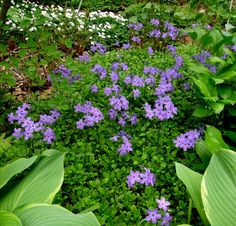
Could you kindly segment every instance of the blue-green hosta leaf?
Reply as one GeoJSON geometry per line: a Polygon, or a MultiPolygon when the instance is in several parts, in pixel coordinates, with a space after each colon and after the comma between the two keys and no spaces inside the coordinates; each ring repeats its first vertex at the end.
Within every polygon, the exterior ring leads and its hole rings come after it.
{"type": "Polygon", "coordinates": [[[203,177],[201,189],[203,203],[206,214],[209,221],[212,226],[228,226],[235,225],[236,219],[236,152],[226,149],[222,149],[219,151],[214,153],[212,158],[206,171],[203,177]]]}
{"type": "Polygon", "coordinates": [[[22,226],[22,224],[20,220],[19,220],[17,216],[12,213],[5,211],[0,211],[0,226],[22,226]]]}
{"type": "Polygon", "coordinates": [[[42,157],[37,164],[27,176],[26,176],[8,192],[0,198],[0,210],[6,210],[12,212],[18,207],[25,204],[34,202],[41,203],[51,203],[55,195],[59,190],[62,184],[64,175],[64,168],[63,164],[64,158],[64,153],[54,150],[50,150],[49,152],[45,154],[47,156],[42,157]],[[52,154],[50,155],[50,151],[52,154]]]}
{"type": "Polygon", "coordinates": [[[37,156],[33,156],[33,157],[26,159],[28,158],[21,158],[13,162],[9,163],[5,166],[0,168],[0,188],[2,188],[12,177],[21,172],[33,164],[38,157],[37,156]]]}
{"type": "Polygon", "coordinates": [[[198,211],[203,221],[205,226],[209,224],[205,214],[201,197],[201,189],[202,175],[196,172],[195,172],[181,164],[175,162],[176,172],[178,177],[185,185],[194,203],[194,204],[198,211]]]}
{"type": "Polygon", "coordinates": [[[74,214],[71,212],[62,207],[57,205],[39,204],[29,204],[19,208],[16,212],[16,214],[21,221],[24,226],[98,226],[100,225],[95,216],[92,212],[90,212],[82,214],[74,214]]]}

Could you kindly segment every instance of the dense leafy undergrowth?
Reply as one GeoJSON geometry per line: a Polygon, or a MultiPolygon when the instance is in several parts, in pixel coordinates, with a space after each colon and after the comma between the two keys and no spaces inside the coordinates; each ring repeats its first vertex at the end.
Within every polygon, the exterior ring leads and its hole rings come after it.
{"type": "MultiPolygon", "coordinates": [[[[183,184],[176,175],[174,162],[179,162],[200,173],[204,172],[205,167],[193,148],[196,141],[202,137],[206,124],[214,125],[223,129],[224,116],[233,111],[232,107],[236,101],[234,84],[235,60],[235,36],[208,26],[189,29],[189,34],[183,34],[169,22],[150,17],[144,19],[145,25],[139,22],[137,15],[133,15],[133,23],[122,29],[128,20],[118,15],[99,12],[87,14],[89,20],[82,19],[69,10],[52,17],[56,13],[47,8],[40,20],[32,20],[32,14],[26,13],[23,19],[13,12],[21,13],[21,5],[12,9],[6,27],[8,36],[15,33],[22,35],[22,41],[15,40],[7,46],[2,45],[1,56],[2,83],[8,83],[1,87],[1,120],[2,124],[1,129],[8,137],[1,136],[0,148],[1,166],[10,160],[42,153],[46,149],[51,148],[65,152],[65,177],[63,185],[54,202],[62,205],[75,213],[92,210],[102,225],[147,225],[161,217],[162,225],[190,223],[188,207],[189,197],[183,184]],[[19,103],[10,93],[20,83],[13,75],[15,71],[23,76],[29,86],[29,96],[19,103]],[[200,45],[189,37],[203,41],[206,48],[213,43],[217,45],[220,56],[211,58],[211,53],[201,49],[200,45]],[[82,34],[79,51],[68,51],[76,48],[77,34],[82,34]],[[201,87],[203,74],[209,83],[201,87]],[[67,24],[73,22],[72,30],[67,30],[67,24]],[[100,41],[108,46],[108,53],[105,46],[95,42],[100,41]],[[55,29],[59,23],[64,30],[55,29]],[[93,40],[87,40],[88,36],[93,34],[93,40]],[[197,111],[193,112],[197,106],[201,106],[197,111]],[[226,55],[222,56],[223,46],[226,55]],[[12,43],[17,46],[10,49],[12,43]],[[59,22],[64,17],[63,25],[59,22]],[[34,91],[31,86],[39,88],[34,91]],[[9,27],[14,23],[16,28],[9,27]],[[216,41],[219,37],[221,45],[216,41]],[[225,86],[224,92],[219,90],[225,86]],[[87,34],[85,29],[91,29],[87,34]],[[30,24],[31,30],[26,29],[30,24]],[[43,76],[38,74],[43,71],[43,76]]],[[[191,225],[202,225],[200,218],[194,208],[191,225]]],[[[42,15],[42,9],[35,7],[35,16],[42,15]]],[[[78,14],[84,18],[86,13],[78,14]]]]}

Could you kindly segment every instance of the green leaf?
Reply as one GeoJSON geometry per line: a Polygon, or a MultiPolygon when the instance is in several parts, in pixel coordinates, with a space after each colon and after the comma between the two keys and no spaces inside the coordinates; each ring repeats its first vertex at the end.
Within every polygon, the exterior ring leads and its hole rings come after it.
{"type": "Polygon", "coordinates": [[[204,162],[208,164],[209,160],[210,161],[212,154],[210,151],[208,146],[207,146],[205,141],[201,140],[198,140],[200,141],[197,141],[195,147],[198,154],[203,161],[204,162]]]}
{"type": "Polygon", "coordinates": [[[24,226],[99,226],[99,223],[93,213],[89,212],[84,214],[74,214],[71,212],[57,205],[37,204],[31,204],[23,206],[16,211],[16,214],[19,218],[24,226]]]}
{"type": "Polygon", "coordinates": [[[215,113],[210,109],[206,108],[203,106],[198,106],[198,107],[194,109],[193,116],[202,118],[203,117],[207,117],[212,115],[215,113]]]}
{"type": "Polygon", "coordinates": [[[236,132],[234,131],[230,131],[228,130],[224,132],[225,135],[229,137],[232,141],[236,143],[236,132]]]}
{"type": "Polygon", "coordinates": [[[22,224],[18,218],[17,216],[12,213],[5,211],[0,211],[0,226],[22,226],[22,224]]]}
{"type": "Polygon", "coordinates": [[[15,161],[10,163],[5,166],[0,168],[0,188],[2,188],[12,177],[21,172],[33,164],[38,157],[36,156],[34,156],[28,159],[24,158],[21,158],[15,161]]]}
{"type": "Polygon", "coordinates": [[[204,208],[209,221],[212,226],[228,226],[235,225],[236,219],[236,153],[230,150],[225,149],[221,149],[220,151],[214,153],[212,158],[206,171],[203,178],[201,189],[204,208]]]}
{"type": "Polygon", "coordinates": [[[37,165],[33,168],[31,172],[2,197],[0,199],[0,209],[6,210],[12,212],[18,207],[25,204],[34,202],[43,203],[51,203],[55,195],[59,190],[63,181],[64,173],[63,163],[64,157],[64,153],[55,150],[51,150],[52,154],[41,158],[37,165]]]}
{"type": "Polygon", "coordinates": [[[198,173],[193,171],[190,169],[179,163],[175,162],[176,172],[178,177],[185,185],[194,203],[194,204],[198,211],[204,223],[204,225],[209,225],[209,224],[204,211],[203,209],[203,205],[201,197],[201,187],[202,175],[198,173]]]}
{"type": "Polygon", "coordinates": [[[220,114],[220,111],[221,113],[224,109],[225,105],[225,103],[217,102],[213,102],[215,103],[209,103],[209,104],[213,110],[214,110],[216,114],[220,114]]]}
{"type": "Polygon", "coordinates": [[[207,129],[205,133],[205,141],[202,141],[205,143],[206,147],[212,154],[219,150],[221,148],[229,148],[229,147],[224,141],[222,138],[222,135],[220,131],[214,127],[212,126],[207,126],[207,129]]]}

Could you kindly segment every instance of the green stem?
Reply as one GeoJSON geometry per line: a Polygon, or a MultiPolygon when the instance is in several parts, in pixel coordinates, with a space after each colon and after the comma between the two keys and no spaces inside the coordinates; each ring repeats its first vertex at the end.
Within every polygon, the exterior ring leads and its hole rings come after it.
{"type": "Polygon", "coordinates": [[[190,224],[192,211],[192,200],[190,197],[189,200],[188,213],[187,224],[190,224]]]}

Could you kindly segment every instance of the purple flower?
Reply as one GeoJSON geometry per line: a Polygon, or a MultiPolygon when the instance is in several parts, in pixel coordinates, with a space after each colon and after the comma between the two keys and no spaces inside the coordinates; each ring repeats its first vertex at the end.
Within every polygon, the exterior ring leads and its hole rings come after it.
{"type": "Polygon", "coordinates": [[[110,140],[112,140],[116,142],[117,140],[118,142],[119,136],[116,135],[110,138],[110,140]]]}
{"type": "Polygon", "coordinates": [[[9,114],[8,115],[8,120],[12,125],[16,119],[17,121],[17,117],[12,113],[11,113],[9,114]]]}
{"type": "Polygon", "coordinates": [[[98,88],[95,84],[90,87],[92,93],[97,93],[98,92],[98,88]]]}
{"type": "Polygon", "coordinates": [[[172,45],[167,45],[167,48],[171,53],[173,55],[177,54],[176,53],[176,47],[172,45]]]}
{"type": "Polygon", "coordinates": [[[166,212],[167,212],[168,208],[168,207],[170,204],[170,202],[165,200],[164,196],[163,198],[162,196],[161,199],[156,199],[156,201],[158,204],[158,208],[165,210],[163,211],[166,212]]]}
{"type": "Polygon", "coordinates": [[[144,86],[144,82],[143,78],[138,76],[134,76],[132,79],[132,86],[137,87],[143,87],[144,86]]]}
{"type": "Polygon", "coordinates": [[[153,76],[158,74],[159,73],[159,69],[152,66],[148,66],[150,67],[144,67],[143,72],[146,74],[154,75],[153,76]]]}
{"type": "Polygon", "coordinates": [[[80,130],[84,129],[85,125],[84,121],[81,119],[80,120],[76,122],[76,128],[78,129],[82,129],[80,130]]]}
{"type": "Polygon", "coordinates": [[[234,44],[231,48],[232,51],[236,52],[236,44],[234,44]]]}
{"type": "Polygon", "coordinates": [[[128,101],[124,96],[120,95],[119,94],[116,98],[116,96],[112,96],[109,100],[110,105],[116,110],[120,111],[123,110],[128,110],[129,106],[129,102],[128,101]]]}
{"type": "Polygon", "coordinates": [[[129,75],[125,77],[124,82],[126,85],[133,83],[132,82],[132,77],[133,76],[129,75]]]}
{"type": "Polygon", "coordinates": [[[127,137],[123,136],[122,135],[123,143],[118,150],[120,156],[125,155],[129,152],[133,151],[132,146],[132,145],[129,141],[127,137]]]}
{"type": "Polygon", "coordinates": [[[146,103],[144,106],[145,111],[146,115],[145,114],[146,118],[151,119],[154,117],[154,113],[151,107],[152,106],[146,103]]]}
{"type": "Polygon", "coordinates": [[[106,96],[110,96],[112,93],[112,89],[108,87],[104,88],[104,93],[106,96]]]}
{"type": "Polygon", "coordinates": [[[168,92],[173,92],[174,88],[172,84],[170,83],[160,83],[158,87],[158,88],[155,89],[155,95],[160,96],[162,96],[168,92]]]}
{"type": "Polygon", "coordinates": [[[147,51],[149,55],[153,55],[153,51],[154,52],[152,48],[150,47],[148,47],[147,51]]]}
{"type": "Polygon", "coordinates": [[[145,84],[153,86],[155,85],[156,80],[154,76],[150,76],[145,79],[145,84]]]}
{"type": "Polygon", "coordinates": [[[136,114],[133,114],[130,119],[132,125],[136,125],[138,123],[138,119],[136,114]]]}
{"type": "Polygon", "coordinates": [[[152,209],[154,210],[147,210],[147,214],[148,214],[145,219],[146,221],[151,222],[154,224],[156,224],[159,219],[161,219],[161,215],[159,214],[157,209],[152,209]]]}
{"type": "Polygon", "coordinates": [[[134,91],[133,89],[133,94],[134,98],[135,98],[139,97],[141,93],[139,89],[135,89],[134,91]]]}
{"type": "Polygon", "coordinates": [[[161,23],[160,22],[158,19],[152,18],[154,19],[151,19],[150,23],[156,26],[157,26],[161,23]]]}
{"type": "Polygon", "coordinates": [[[140,174],[140,178],[141,178],[140,182],[141,184],[145,184],[147,186],[149,185],[154,186],[155,180],[155,175],[152,173],[151,173],[150,169],[146,168],[145,167],[145,172],[140,174]]]}
{"type": "Polygon", "coordinates": [[[122,62],[121,64],[120,62],[120,65],[123,71],[127,71],[129,68],[127,64],[122,62]]]}
{"type": "Polygon", "coordinates": [[[166,213],[166,215],[162,217],[162,219],[161,226],[169,226],[170,224],[170,220],[171,222],[172,218],[169,213],[166,213]]]}
{"type": "Polygon", "coordinates": [[[112,70],[110,77],[111,77],[111,81],[116,83],[119,79],[119,74],[113,71],[112,70]]]}
{"type": "Polygon", "coordinates": [[[126,125],[126,123],[125,119],[121,117],[120,119],[119,117],[118,123],[119,125],[124,126],[126,125]]]}
{"type": "Polygon", "coordinates": [[[186,90],[186,91],[191,89],[190,83],[186,82],[182,85],[184,86],[184,90],[186,90]]]}
{"type": "Polygon", "coordinates": [[[128,28],[130,28],[136,31],[138,31],[142,29],[143,28],[143,24],[141,23],[130,23],[132,24],[128,24],[128,28]]]}
{"type": "Polygon", "coordinates": [[[129,43],[125,43],[122,45],[122,49],[127,50],[131,48],[131,44],[129,43]]]}
{"type": "Polygon", "coordinates": [[[106,47],[100,43],[96,43],[90,47],[90,49],[92,52],[96,52],[96,51],[100,53],[102,56],[106,51],[106,47]]]}
{"type": "Polygon", "coordinates": [[[127,176],[127,180],[126,182],[128,187],[131,188],[135,185],[136,182],[140,182],[140,172],[138,171],[134,172],[136,171],[131,170],[129,175],[127,176]]]}
{"type": "Polygon", "coordinates": [[[200,139],[201,135],[200,131],[195,129],[196,130],[191,130],[185,133],[180,135],[173,141],[175,145],[175,147],[183,149],[185,151],[187,151],[189,149],[194,148],[196,141],[200,139]]]}
{"type": "Polygon", "coordinates": [[[210,30],[212,29],[212,26],[208,24],[204,26],[205,29],[210,30]]]}
{"type": "Polygon", "coordinates": [[[23,136],[23,133],[21,128],[14,128],[14,132],[11,134],[17,139],[18,139],[23,136]]]}
{"type": "Polygon", "coordinates": [[[118,114],[117,113],[114,109],[110,109],[108,112],[108,114],[111,120],[115,120],[118,114]]]}
{"type": "Polygon", "coordinates": [[[161,121],[166,120],[164,119],[169,119],[174,117],[174,114],[177,114],[177,109],[172,102],[171,98],[169,96],[165,96],[163,97],[159,97],[159,99],[155,101],[155,106],[153,110],[155,117],[156,117],[161,121]]]}
{"type": "Polygon", "coordinates": [[[88,53],[84,53],[84,54],[79,56],[78,58],[80,62],[89,62],[90,61],[90,57],[88,53]]]}
{"type": "Polygon", "coordinates": [[[133,36],[131,39],[132,41],[137,43],[140,44],[141,43],[141,39],[138,37],[137,36],[133,36]]]}
{"type": "Polygon", "coordinates": [[[176,56],[175,59],[176,63],[175,64],[174,69],[177,70],[183,65],[183,58],[180,56],[176,56]]]}
{"type": "Polygon", "coordinates": [[[64,78],[69,78],[71,75],[72,71],[70,69],[66,68],[64,64],[61,64],[58,69],[54,70],[51,71],[55,74],[62,74],[60,75],[64,78]]]}
{"type": "Polygon", "coordinates": [[[160,30],[156,29],[155,29],[153,30],[149,33],[150,38],[151,37],[160,38],[161,37],[161,33],[160,30]]]}
{"type": "Polygon", "coordinates": [[[121,91],[121,89],[119,85],[113,84],[112,88],[110,89],[117,94],[121,91]]]}
{"type": "Polygon", "coordinates": [[[79,112],[84,113],[84,114],[83,118],[76,122],[76,125],[78,129],[84,129],[84,127],[91,127],[98,123],[99,122],[104,119],[104,117],[101,111],[97,108],[92,106],[93,105],[89,102],[86,102],[84,105],[78,104],[73,108],[75,108],[75,112],[79,112]]]}
{"type": "Polygon", "coordinates": [[[54,132],[51,128],[47,128],[46,131],[43,132],[44,137],[43,140],[44,141],[45,141],[49,144],[51,144],[56,138],[54,132]]]}
{"type": "Polygon", "coordinates": [[[97,64],[95,65],[94,66],[91,71],[96,74],[100,76],[99,77],[101,80],[105,78],[107,73],[106,69],[101,66],[102,65],[97,64]]]}

